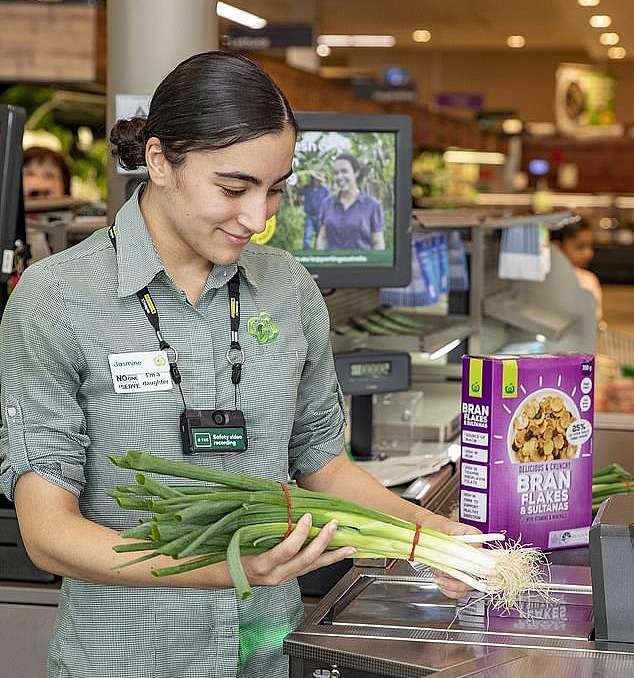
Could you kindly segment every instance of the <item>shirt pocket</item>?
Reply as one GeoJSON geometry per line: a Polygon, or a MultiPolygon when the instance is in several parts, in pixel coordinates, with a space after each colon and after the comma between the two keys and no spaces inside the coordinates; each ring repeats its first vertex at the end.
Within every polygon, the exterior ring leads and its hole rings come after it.
{"type": "Polygon", "coordinates": [[[248,354],[242,369],[242,375],[240,391],[242,408],[247,418],[247,427],[254,435],[262,437],[273,435],[289,440],[295,417],[299,389],[307,351],[301,346],[294,350],[280,350],[272,346],[259,346],[248,354]]]}

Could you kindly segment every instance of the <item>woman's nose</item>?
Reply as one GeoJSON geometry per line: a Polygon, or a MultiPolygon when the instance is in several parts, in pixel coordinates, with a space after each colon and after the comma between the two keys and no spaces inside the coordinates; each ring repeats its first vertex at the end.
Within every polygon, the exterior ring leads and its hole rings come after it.
{"type": "Polygon", "coordinates": [[[267,203],[266,199],[258,199],[251,200],[243,206],[239,218],[240,223],[246,228],[253,233],[259,233],[264,230],[267,217],[267,203]]]}

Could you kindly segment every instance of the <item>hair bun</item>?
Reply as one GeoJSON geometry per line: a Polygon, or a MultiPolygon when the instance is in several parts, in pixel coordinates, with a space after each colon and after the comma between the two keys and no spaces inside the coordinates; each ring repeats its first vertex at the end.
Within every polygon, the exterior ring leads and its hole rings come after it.
{"type": "Polygon", "coordinates": [[[144,117],[137,116],[127,119],[121,119],[116,122],[110,133],[110,142],[112,155],[117,157],[119,163],[125,170],[133,170],[146,165],[145,156],[145,146],[146,140],[145,136],[146,124],[147,119],[144,117]]]}

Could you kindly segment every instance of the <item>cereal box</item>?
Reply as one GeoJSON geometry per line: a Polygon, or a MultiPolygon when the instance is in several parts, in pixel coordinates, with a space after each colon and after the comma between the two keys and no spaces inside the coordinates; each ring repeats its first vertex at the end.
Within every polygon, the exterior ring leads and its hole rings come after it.
{"type": "Polygon", "coordinates": [[[590,355],[565,355],[499,356],[465,356],[463,360],[462,403],[460,520],[487,532],[506,532],[506,537],[549,550],[588,544],[592,499],[592,454],[594,357],[590,355]]]}

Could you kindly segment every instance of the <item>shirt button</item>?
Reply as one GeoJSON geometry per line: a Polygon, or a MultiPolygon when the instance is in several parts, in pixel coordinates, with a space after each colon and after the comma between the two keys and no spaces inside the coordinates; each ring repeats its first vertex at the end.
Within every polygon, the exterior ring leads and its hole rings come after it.
{"type": "Polygon", "coordinates": [[[7,412],[8,416],[12,418],[16,416],[17,412],[16,408],[14,407],[9,407],[7,410],[7,412]]]}

